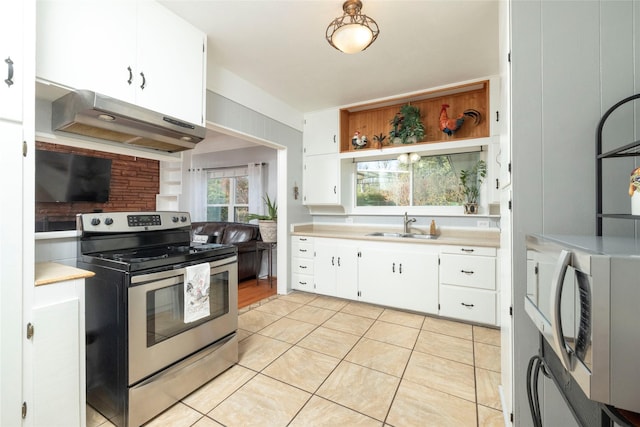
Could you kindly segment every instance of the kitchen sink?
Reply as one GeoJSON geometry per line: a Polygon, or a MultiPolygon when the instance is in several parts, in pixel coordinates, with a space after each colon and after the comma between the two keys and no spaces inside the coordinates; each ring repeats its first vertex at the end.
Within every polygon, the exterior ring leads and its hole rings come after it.
{"type": "Polygon", "coordinates": [[[378,232],[368,233],[367,236],[378,237],[382,237],[405,238],[426,239],[437,239],[437,235],[424,234],[410,233],[400,233],[378,232]]]}

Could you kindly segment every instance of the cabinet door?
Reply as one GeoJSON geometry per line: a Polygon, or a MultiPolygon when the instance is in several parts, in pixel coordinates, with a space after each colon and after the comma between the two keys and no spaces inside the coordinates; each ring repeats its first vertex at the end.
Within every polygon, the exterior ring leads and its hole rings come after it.
{"type": "Polygon", "coordinates": [[[430,253],[427,248],[413,245],[396,245],[388,242],[387,244],[363,247],[360,251],[358,278],[360,296],[362,301],[428,313],[438,313],[438,253],[430,253]]]}
{"type": "Polygon", "coordinates": [[[318,155],[316,156],[305,156],[303,170],[303,204],[308,205],[335,205],[340,203],[340,164],[337,155],[318,155]]]}
{"type": "Polygon", "coordinates": [[[303,142],[303,153],[307,155],[339,153],[339,122],[340,114],[338,109],[332,109],[305,114],[304,119],[303,142]]]}
{"type": "Polygon", "coordinates": [[[22,101],[23,71],[24,67],[22,42],[23,38],[23,1],[5,0],[0,0],[0,6],[4,18],[0,27],[0,118],[18,122],[22,121],[22,101]]]}
{"type": "Polygon", "coordinates": [[[136,3],[119,0],[106,2],[97,0],[38,0],[37,5],[37,30],[36,77],[74,89],[87,89],[129,102],[134,102],[134,82],[130,77],[135,77],[136,31],[136,3]]]}
{"type": "Polygon", "coordinates": [[[204,122],[203,102],[205,94],[205,35],[194,27],[158,3],[145,1],[138,3],[137,42],[137,67],[135,72],[136,84],[136,104],[201,126],[204,122]]]}
{"type": "Polygon", "coordinates": [[[336,245],[334,241],[330,239],[316,238],[314,244],[314,250],[315,254],[314,263],[314,288],[316,293],[326,295],[335,296],[337,288],[336,281],[336,272],[338,261],[338,256],[336,252],[336,245]]]}
{"type": "Polygon", "coordinates": [[[85,385],[82,381],[81,368],[83,368],[81,361],[82,352],[81,329],[79,324],[80,314],[80,304],[78,298],[33,309],[33,316],[35,331],[33,341],[34,352],[33,369],[34,392],[33,413],[34,425],[77,426],[85,425],[81,420],[84,413],[81,407],[82,395],[85,385]]]}

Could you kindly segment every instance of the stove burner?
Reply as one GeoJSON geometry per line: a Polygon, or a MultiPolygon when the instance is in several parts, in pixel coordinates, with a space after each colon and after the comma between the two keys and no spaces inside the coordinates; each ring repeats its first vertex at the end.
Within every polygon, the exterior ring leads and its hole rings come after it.
{"type": "Polygon", "coordinates": [[[217,248],[226,246],[219,244],[201,244],[193,246],[183,245],[175,245],[156,247],[138,249],[127,251],[108,252],[96,254],[100,258],[133,264],[134,263],[140,263],[154,260],[167,259],[173,256],[184,255],[213,250],[217,248]]]}

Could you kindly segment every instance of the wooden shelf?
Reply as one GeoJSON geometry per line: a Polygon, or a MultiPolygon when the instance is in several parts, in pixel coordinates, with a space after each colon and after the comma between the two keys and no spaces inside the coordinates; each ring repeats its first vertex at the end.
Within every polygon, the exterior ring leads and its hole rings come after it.
{"type": "Polygon", "coordinates": [[[341,109],[340,114],[340,152],[363,151],[396,147],[447,142],[465,139],[486,137],[490,136],[489,115],[489,80],[433,91],[416,94],[409,97],[399,98],[378,103],[360,105],[341,109]],[[403,105],[409,103],[416,106],[420,109],[425,129],[425,139],[415,144],[391,144],[389,134],[391,127],[390,122],[403,105]],[[449,104],[448,113],[450,118],[456,117],[466,109],[475,109],[481,113],[481,121],[476,126],[469,118],[462,127],[451,136],[444,134],[439,128],[439,117],[442,104],[449,104]],[[356,150],[351,143],[351,138],[357,130],[368,138],[368,142],[366,147],[356,150]],[[380,134],[386,136],[383,147],[379,147],[373,137],[380,134]]]}

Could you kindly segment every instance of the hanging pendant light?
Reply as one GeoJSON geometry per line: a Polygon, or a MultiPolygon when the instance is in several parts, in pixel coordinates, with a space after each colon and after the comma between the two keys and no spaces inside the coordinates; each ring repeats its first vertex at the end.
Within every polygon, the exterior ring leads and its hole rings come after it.
{"type": "Polygon", "coordinates": [[[401,153],[397,158],[398,161],[403,164],[411,164],[419,162],[421,158],[420,154],[416,153],[401,153]]]}
{"type": "Polygon", "coordinates": [[[379,29],[377,23],[368,16],[361,14],[362,2],[359,0],[346,0],[343,5],[344,15],[337,18],[332,21],[327,28],[326,33],[326,39],[333,47],[345,53],[351,54],[362,51],[369,47],[377,37],[379,33],[379,29]]]}

